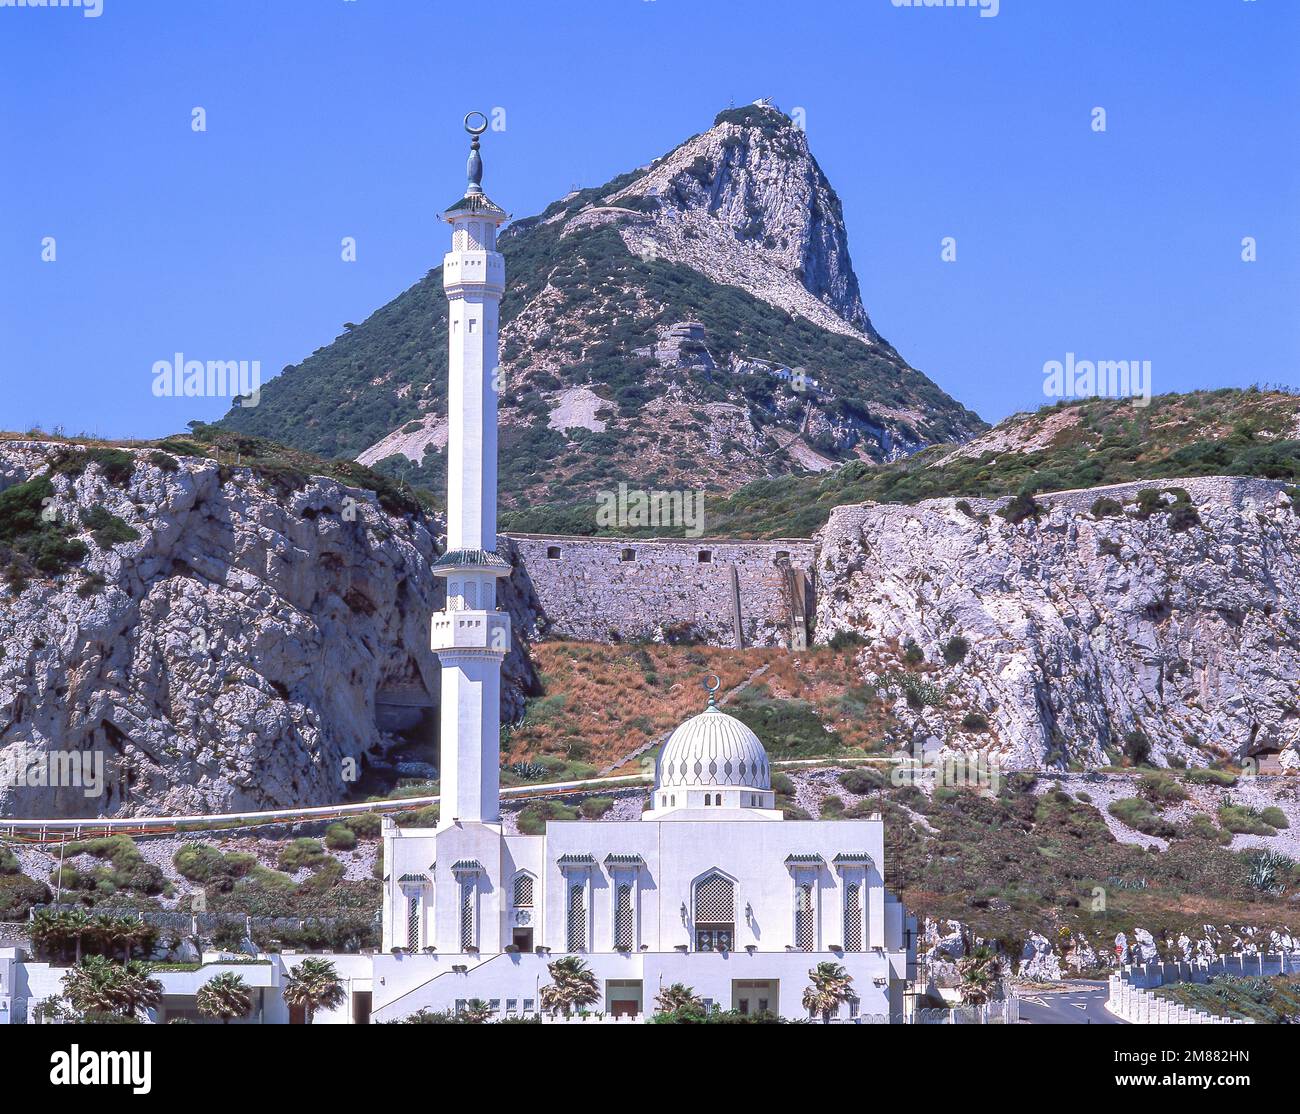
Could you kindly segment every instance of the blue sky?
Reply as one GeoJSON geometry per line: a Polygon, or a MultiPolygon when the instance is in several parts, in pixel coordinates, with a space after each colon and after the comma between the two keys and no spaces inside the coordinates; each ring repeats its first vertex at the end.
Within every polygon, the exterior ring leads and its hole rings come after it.
{"type": "Polygon", "coordinates": [[[494,198],[520,217],[539,210],[574,184],[597,185],[708,127],[718,110],[762,96],[805,110],[812,148],[843,200],[853,258],[873,322],[910,362],[990,420],[1042,403],[1043,363],[1064,358],[1152,360],[1155,391],[1300,380],[1300,135],[1300,4],[1286,0],[1004,0],[995,19],[973,10],[895,8],[890,0],[555,0],[468,5],[437,0],[103,0],[103,12],[0,8],[0,427],[152,437],[225,412],[225,401],[155,399],[152,364],[173,357],[260,360],[266,375],[301,359],[407,287],[442,259],[446,236],[434,216],[463,186],[465,110],[504,108],[507,130],[485,136],[486,182],[494,198]],[[357,238],[358,262],[340,261],[344,236],[357,238]],[[1258,239],[1258,262],[1240,260],[1245,236],[1258,239]],[[941,240],[956,237],[957,262],[941,261],[941,240]],[[207,132],[191,130],[193,107],[207,110],[207,132]],[[41,261],[43,238],[55,238],[57,261],[41,261]],[[1107,132],[1093,132],[1091,112],[1105,107],[1107,132]]]}

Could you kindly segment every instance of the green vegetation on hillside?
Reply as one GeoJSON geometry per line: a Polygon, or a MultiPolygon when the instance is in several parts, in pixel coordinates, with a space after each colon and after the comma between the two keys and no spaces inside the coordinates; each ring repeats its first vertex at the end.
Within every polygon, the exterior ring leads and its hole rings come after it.
{"type": "MultiPolygon", "coordinates": [[[[769,478],[749,484],[729,496],[711,496],[706,500],[705,531],[708,536],[767,537],[806,537],[824,525],[835,506],[865,502],[909,504],[932,498],[1021,496],[1136,481],[1214,475],[1241,476],[1300,482],[1300,441],[1290,435],[1300,421],[1300,398],[1279,392],[1228,389],[1157,396],[1148,408],[1134,408],[1128,401],[1104,400],[1062,403],[1006,421],[998,431],[1033,430],[1054,417],[1077,417],[1077,423],[1066,422],[1045,448],[968,454],[940,445],[884,466],[857,461],[820,476],[805,474],[769,478]]],[[[594,505],[562,506],[550,504],[503,515],[503,528],[519,532],[597,534],[594,505]]],[[[1195,525],[1195,512],[1178,493],[1153,489],[1153,496],[1135,510],[1140,517],[1167,513],[1174,529],[1195,525]]],[[[1105,504],[1097,509],[1101,516],[1117,513],[1105,504]]],[[[627,534],[666,532],[662,530],[623,530],[627,534]]]]}

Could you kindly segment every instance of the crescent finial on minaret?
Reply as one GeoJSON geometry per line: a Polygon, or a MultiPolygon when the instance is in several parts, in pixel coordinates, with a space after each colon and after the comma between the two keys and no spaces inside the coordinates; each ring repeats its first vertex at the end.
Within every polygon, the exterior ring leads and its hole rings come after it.
{"type": "Polygon", "coordinates": [[[464,125],[466,132],[472,136],[471,149],[467,164],[467,176],[468,180],[467,195],[483,193],[481,186],[483,171],[479,137],[487,129],[488,119],[482,112],[472,111],[464,116],[464,125]],[[481,123],[470,123],[475,116],[480,119],[481,123]]]}

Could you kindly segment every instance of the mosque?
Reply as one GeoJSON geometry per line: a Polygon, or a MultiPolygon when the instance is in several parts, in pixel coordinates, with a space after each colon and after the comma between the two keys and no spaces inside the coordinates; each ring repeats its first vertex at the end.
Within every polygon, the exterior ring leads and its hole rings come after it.
{"type": "Polygon", "coordinates": [[[444,284],[449,303],[448,549],[434,571],[447,579],[447,607],[432,620],[432,645],[441,665],[441,806],[437,829],[384,827],[383,952],[374,958],[373,1018],[390,1021],[421,1009],[454,1010],[477,998],[504,1016],[534,1013],[554,959],[577,954],[595,976],[602,998],[588,1008],[614,1017],[652,1013],[659,989],[681,982],[718,1008],[806,1017],[801,998],[812,968],[825,960],[841,964],[853,980],[853,998],[841,1007],[844,1017],[901,1020],[915,925],[883,884],[883,820],[785,820],[775,802],[769,760],[759,737],[713,702],[675,730],[659,757],[651,806],[635,821],[550,821],[543,835],[506,835],[499,809],[499,707],[501,664],[510,646],[510,617],[496,608],[496,582],[511,570],[496,550],[498,315],[507,276],[495,239],[508,214],[483,193],[479,134],[472,117],[467,191],[442,216],[452,227],[452,249],[444,258],[444,284]]]}

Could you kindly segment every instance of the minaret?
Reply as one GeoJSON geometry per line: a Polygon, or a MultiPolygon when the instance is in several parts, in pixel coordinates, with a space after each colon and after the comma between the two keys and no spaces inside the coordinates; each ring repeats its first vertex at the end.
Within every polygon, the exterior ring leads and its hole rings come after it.
{"type": "Polygon", "coordinates": [[[479,137],[488,124],[480,112],[465,116],[465,129],[472,137],[466,194],[441,215],[452,225],[452,250],[443,257],[444,286],[449,303],[449,328],[447,549],[433,570],[447,581],[447,607],[432,618],[431,646],[441,662],[441,714],[440,828],[455,821],[496,823],[499,819],[499,722],[501,665],[512,641],[509,616],[496,610],[496,579],[510,575],[510,565],[497,554],[497,393],[499,388],[498,331],[499,303],[504,290],[504,260],[495,249],[497,230],[509,217],[483,193],[479,137]]]}

